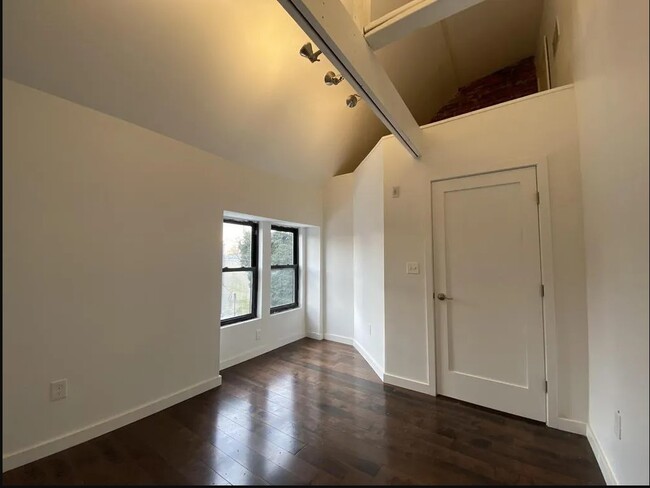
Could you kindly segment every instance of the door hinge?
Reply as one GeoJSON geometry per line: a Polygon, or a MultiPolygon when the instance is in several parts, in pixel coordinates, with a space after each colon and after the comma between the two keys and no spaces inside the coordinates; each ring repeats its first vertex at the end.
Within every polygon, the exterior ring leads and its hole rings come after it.
{"type": "Polygon", "coordinates": [[[548,393],[548,382],[549,381],[545,380],[545,392],[548,393]]]}
{"type": "Polygon", "coordinates": [[[541,284],[540,287],[541,296],[544,297],[545,295],[545,289],[544,284],[541,284]]]}
{"type": "Polygon", "coordinates": [[[536,199],[537,205],[540,205],[540,193],[538,192],[536,192],[536,199]]]}

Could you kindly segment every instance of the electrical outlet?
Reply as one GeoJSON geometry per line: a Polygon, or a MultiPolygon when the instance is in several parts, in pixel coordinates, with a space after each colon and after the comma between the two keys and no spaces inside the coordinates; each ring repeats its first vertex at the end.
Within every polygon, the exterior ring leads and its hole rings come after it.
{"type": "Polygon", "coordinates": [[[622,438],[622,428],[621,421],[622,419],[620,410],[617,410],[615,414],[615,437],[619,440],[623,439],[622,438]]]}
{"type": "Polygon", "coordinates": [[[417,262],[407,262],[406,265],[406,270],[407,274],[419,274],[419,263],[417,262]]]}
{"type": "Polygon", "coordinates": [[[55,381],[50,383],[50,400],[53,401],[61,400],[67,398],[67,379],[63,379],[55,381]]]}
{"type": "Polygon", "coordinates": [[[256,329],[256,333],[255,337],[256,341],[259,341],[261,338],[261,329],[256,329]]]}

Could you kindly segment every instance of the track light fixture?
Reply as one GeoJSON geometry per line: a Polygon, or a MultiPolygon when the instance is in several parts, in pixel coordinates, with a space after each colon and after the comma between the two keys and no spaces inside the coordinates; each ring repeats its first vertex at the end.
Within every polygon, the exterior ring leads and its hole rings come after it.
{"type": "Polygon", "coordinates": [[[349,96],[346,100],[346,104],[348,108],[354,108],[357,104],[361,98],[358,94],[354,94],[349,96]]]}
{"type": "MultiPolygon", "coordinates": [[[[322,54],[321,50],[314,52],[311,42],[308,42],[302,46],[299,52],[300,56],[307,58],[312,63],[319,61],[318,57],[322,54]]],[[[324,77],[324,83],[329,86],[337,85],[344,79],[342,75],[338,75],[332,71],[328,71],[324,77]]],[[[346,104],[348,108],[354,108],[362,98],[356,93],[346,97],[346,104]]]]}
{"type": "Polygon", "coordinates": [[[342,75],[338,75],[338,77],[333,71],[329,71],[325,74],[324,81],[327,86],[337,85],[343,80],[343,76],[342,75]]]}
{"type": "Polygon", "coordinates": [[[302,46],[299,52],[301,56],[307,58],[312,64],[317,61],[321,61],[317,58],[323,53],[319,50],[314,52],[310,41],[302,46]]]}

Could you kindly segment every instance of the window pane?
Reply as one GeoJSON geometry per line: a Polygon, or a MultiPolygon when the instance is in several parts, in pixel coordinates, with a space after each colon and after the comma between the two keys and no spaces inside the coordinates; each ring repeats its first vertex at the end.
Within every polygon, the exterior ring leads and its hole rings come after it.
{"type": "Polygon", "coordinates": [[[251,267],[252,236],[252,228],[248,225],[243,225],[224,222],[223,227],[223,256],[222,267],[238,268],[239,267],[251,267]]]}
{"type": "Polygon", "coordinates": [[[253,272],[247,271],[239,271],[237,272],[224,272],[222,275],[222,293],[221,316],[222,320],[249,314],[252,313],[252,294],[253,272]]]}
{"type": "Polygon", "coordinates": [[[282,269],[271,269],[271,307],[276,307],[291,304],[296,302],[295,297],[295,271],[291,268],[286,268],[282,269]]]}
{"type": "Polygon", "coordinates": [[[275,230],[271,230],[271,265],[283,265],[294,264],[294,233],[275,230]]]}

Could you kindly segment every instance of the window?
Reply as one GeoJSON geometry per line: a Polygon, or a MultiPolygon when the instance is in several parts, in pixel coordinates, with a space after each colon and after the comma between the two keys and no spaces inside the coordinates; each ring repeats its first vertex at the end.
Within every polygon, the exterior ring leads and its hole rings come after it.
{"type": "Polygon", "coordinates": [[[276,226],[271,226],[271,233],[271,314],[298,307],[298,285],[299,277],[298,254],[298,229],[276,226]]]}
{"type": "Polygon", "coordinates": [[[222,299],[221,310],[221,325],[228,325],[257,317],[258,261],[258,224],[254,222],[248,222],[225,219],[223,225],[222,299]]]}

